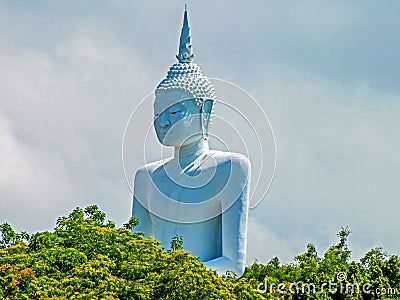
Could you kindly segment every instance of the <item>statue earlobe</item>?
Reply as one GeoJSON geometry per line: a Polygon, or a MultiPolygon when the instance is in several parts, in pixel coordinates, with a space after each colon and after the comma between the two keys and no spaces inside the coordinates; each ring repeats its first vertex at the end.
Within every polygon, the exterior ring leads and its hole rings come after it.
{"type": "Polygon", "coordinates": [[[202,119],[202,126],[203,138],[204,140],[208,140],[208,130],[210,123],[211,118],[213,111],[214,104],[214,100],[212,99],[204,99],[202,103],[201,111],[202,119]]]}
{"type": "Polygon", "coordinates": [[[202,113],[207,113],[205,114],[211,115],[212,113],[214,102],[216,100],[212,99],[204,99],[202,105],[202,113]]]}

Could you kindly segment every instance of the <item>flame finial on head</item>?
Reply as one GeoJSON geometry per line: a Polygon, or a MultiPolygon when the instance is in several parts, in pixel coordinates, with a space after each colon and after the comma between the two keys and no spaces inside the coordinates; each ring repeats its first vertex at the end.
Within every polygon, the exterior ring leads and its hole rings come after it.
{"type": "Polygon", "coordinates": [[[180,63],[187,63],[191,62],[194,56],[192,52],[191,38],[190,33],[190,28],[188,24],[187,9],[186,5],[185,3],[185,7],[183,24],[181,32],[179,48],[179,52],[176,56],[176,57],[180,63]]]}
{"type": "Polygon", "coordinates": [[[190,39],[190,29],[188,25],[187,11],[185,4],[185,9],[183,25],[180,40],[179,53],[177,56],[178,62],[172,65],[169,70],[166,77],[159,83],[155,91],[155,94],[172,90],[176,90],[185,91],[191,94],[196,100],[197,105],[201,107],[204,99],[215,99],[215,92],[214,87],[210,80],[203,74],[200,68],[196,63],[192,62],[193,56],[192,51],[192,47],[190,39]]]}

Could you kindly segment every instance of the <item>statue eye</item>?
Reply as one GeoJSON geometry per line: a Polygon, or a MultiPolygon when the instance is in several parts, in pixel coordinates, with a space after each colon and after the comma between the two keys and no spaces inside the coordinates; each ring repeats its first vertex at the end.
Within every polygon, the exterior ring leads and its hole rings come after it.
{"type": "Polygon", "coordinates": [[[170,114],[174,115],[178,113],[180,111],[174,111],[170,112],[170,114]]]}

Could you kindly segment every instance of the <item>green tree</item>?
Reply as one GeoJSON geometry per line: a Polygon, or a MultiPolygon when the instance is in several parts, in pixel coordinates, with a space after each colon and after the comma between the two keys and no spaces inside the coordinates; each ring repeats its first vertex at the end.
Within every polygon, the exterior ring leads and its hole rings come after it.
{"type": "Polygon", "coordinates": [[[238,299],[240,291],[258,296],[255,290],[244,283],[227,282],[214,271],[208,270],[202,262],[188,252],[181,250],[183,240],[177,236],[173,245],[174,251],[166,252],[157,241],[150,237],[145,239],[142,232],[132,232],[131,228],[138,225],[138,218],[132,218],[121,228],[114,228],[95,204],[84,209],[76,208],[69,215],[58,218],[53,232],[37,232],[27,241],[13,231],[10,225],[2,225],[2,246],[0,250],[0,299],[238,299]]]}
{"type": "Polygon", "coordinates": [[[264,265],[256,261],[246,269],[241,278],[230,272],[221,277],[215,271],[209,270],[194,256],[183,249],[183,238],[177,235],[171,241],[171,251],[165,251],[156,240],[150,237],[145,239],[142,232],[132,232],[132,228],[138,225],[138,219],[133,217],[121,228],[116,228],[115,223],[106,219],[106,215],[95,204],[84,209],[76,208],[68,216],[58,217],[54,231],[37,232],[30,237],[25,233],[16,233],[8,223],[0,224],[0,299],[190,299],[373,299],[396,298],[400,297],[400,259],[397,255],[388,256],[381,247],[370,250],[359,262],[350,260],[350,252],[347,241],[350,231],[347,227],[340,230],[338,234],[338,242],[330,247],[323,255],[319,257],[314,244],[308,244],[304,253],[296,256],[293,263],[283,265],[276,256],[264,265]],[[334,293],[325,289],[321,294],[318,289],[322,284],[327,282],[353,287],[368,282],[370,290],[368,293],[339,291],[334,293]],[[301,290],[301,284],[314,283],[318,290],[301,290]],[[268,289],[257,291],[264,283],[268,283],[268,289]]]}
{"type": "Polygon", "coordinates": [[[29,237],[30,238],[28,233],[24,231],[20,233],[15,232],[11,226],[7,223],[2,223],[4,224],[0,224],[0,247],[4,247],[3,248],[20,243],[24,241],[29,241],[29,237]]]}
{"type": "Polygon", "coordinates": [[[183,250],[183,237],[177,234],[172,238],[170,245],[171,243],[171,249],[172,251],[179,250],[183,250]]]}
{"type": "Polygon", "coordinates": [[[133,230],[133,228],[139,225],[139,220],[136,216],[132,216],[127,223],[124,223],[123,226],[124,228],[129,230],[133,230]]]}

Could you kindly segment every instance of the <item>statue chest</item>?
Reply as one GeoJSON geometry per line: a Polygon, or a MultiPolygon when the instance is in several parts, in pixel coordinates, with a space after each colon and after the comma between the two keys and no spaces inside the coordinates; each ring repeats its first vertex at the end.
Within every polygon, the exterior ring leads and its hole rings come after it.
{"type": "Polygon", "coordinates": [[[197,167],[188,166],[183,172],[180,168],[177,168],[173,165],[160,168],[150,175],[150,191],[151,195],[150,199],[162,199],[166,197],[177,202],[190,203],[197,203],[207,201],[222,195],[224,187],[225,186],[230,174],[217,166],[209,166],[205,165],[197,167]]]}
{"type": "Polygon", "coordinates": [[[165,219],[180,223],[192,223],[201,222],[213,218],[222,213],[221,202],[224,196],[224,188],[227,179],[222,170],[215,168],[206,168],[185,173],[179,173],[167,168],[161,168],[150,175],[150,183],[147,187],[147,202],[149,210],[155,215],[165,219]]]}

